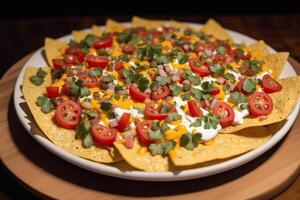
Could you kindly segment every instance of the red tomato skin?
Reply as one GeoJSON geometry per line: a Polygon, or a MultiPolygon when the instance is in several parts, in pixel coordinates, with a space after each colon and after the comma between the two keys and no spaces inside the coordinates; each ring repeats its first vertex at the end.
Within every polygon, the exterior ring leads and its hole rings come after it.
{"type": "Polygon", "coordinates": [[[93,43],[93,47],[96,49],[107,48],[111,47],[113,43],[113,39],[112,36],[108,36],[107,38],[97,41],[96,41],[93,43]]]}
{"type": "Polygon", "coordinates": [[[113,64],[115,65],[115,69],[116,71],[120,71],[126,68],[124,66],[122,63],[123,62],[117,61],[113,64]]]}
{"type": "Polygon", "coordinates": [[[154,107],[154,103],[150,103],[146,104],[145,109],[145,117],[150,120],[160,120],[158,121],[165,120],[167,118],[170,113],[176,112],[176,109],[174,105],[167,102],[168,103],[161,104],[157,109],[154,107]],[[169,111],[165,113],[160,113],[160,111],[162,108],[164,104],[170,105],[171,107],[170,111],[169,111]]]}
{"type": "Polygon", "coordinates": [[[92,77],[88,79],[86,83],[85,82],[86,87],[90,88],[99,87],[100,85],[100,84],[96,77],[92,77]]]}
{"type": "Polygon", "coordinates": [[[252,94],[249,99],[249,111],[253,117],[264,116],[264,115],[268,115],[272,112],[273,108],[273,102],[270,96],[267,94],[263,92],[256,92],[252,94]],[[263,110],[258,110],[260,109],[256,108],[256,104],[259,104],[259,102],[254,99],[260,98],[259,99],[261,100],[263,98],[263,106],[266,105],[267,105],[267,108],[263,108],[263,110]]]}
{"type": "Polygon", "coordinates": [[[55,119],[58,124],[62,127],[68,129],[75,129],[75,128],[80,122],[81,109],[80,105],[75,102],[71,100],[67,100],[59,104],[56,109],[55,114],[55,119]],[[72,121],[66,121],[66,120],[63,115],[66,113],[62,114],[61,112],[65,110],[67,110],[70,112],[65,112],[69,115],[72,115],[73,118],[76,118],[72,121]],[[68,110],[68,107],[66,108],[70,104],[73,110],[68,110]]]}
{"type": "Polygon", "coordinates": [[[69,96],[71,96],[72,95],[71,91],[70,86],[69,86],[65,84],[62,86],[62,88],[63,94],[69,96]]]}
{"type": "Polygon", "coordinates": [[[93,138],[96,142],[97,144],[105,146],[112,146],[115,139],[117,135],[117,131],[114,129],[112,129],[102,125],[95,123],[92,127],[92,134],[93,138]],[[98,131],[100,130],[101,132],[98,131]]]}
{"type": "Polygon", "coordinates": [[[140,91],[139,90],[136,86],[132,85],[129,88],[129,94],[133,100],[137,101],[138,102],[144,102],[148,96],[144,93],[140,91]]]}
{"type": "Polygon", "coordinates": [[[267,93],[271,93],[278,92],[282,90],[282,88],[281,84],[271,77],[271,76],[267,74],[263,76],[262,81],[262,85],[263,91],[267,93]]]}
{"type": "Polygon", "coordinates": [[[150,130],[153,122],[153,120],[146,120],[142,122],[140,122],[138,123],[136,128],[136,132],[139,139],[142,143],[146,145],[151,145],[149,144],[154,143],[154,141],[150,139],[149,134],[148,136],[149,132],[148,131],[150,130]]]}
{"type": "Polygon", "coordinates": [[[192,71],[197,74],[201,77],[209,76],[211,73],[211,72],[208,66],[198,63],[201,65],[199,66],[197,66],[198,59],[196,58],[197,59],[193,59],[189,61],[189,66],[190,66],[192,71]]]}
{"type": "Polygon", "coordinates": [[[50,87],[46,87],[47,95],[49,98],[55,98],[60,96],[59,93],[59,87],[55,87],[49,86],[50,87]]]}
{"type": "Polygon", "coordinates": [[[195,100],[189,100],[188,102],[188,106],[190,113],[192,117],[200,117],[202,116],[202,112],[200,108],[201,106],[200,107],[200,102],[199,102],[195,100]]]}
{"type": "Polygon", "coordinates": [[[89,68],[98,67],[104,69],[106,68],[109,62],[109,59],[105,56],[101,56],[89,55],[86,57],[86,61],[88,64],[89,68]]]}
{"type": "Polygon", "coordinates": [[[127,54],[133,54],[135,50],[135,46],[132,44],[128,44],[124,45],[124,47],[122,48],[122,52],[126,53],[127,54]]]}
{"type": "Polygon", "coordinates": [[[218,95],[220,93],[220,89],[218,88],[215,89],[209,93],[212,95],[218,95]]]}
{"type": "Polygon", "coordinates": [[[228,126],[232,124],[234,119],[234,112],[232,108],[227,104],[222,102],[217,102],[212,111],[213,114],[215,115],[219,115],[220,113],[219,114],[220,108],[224,113],[224,108],[227,113],[227,117],[226,115],[225,118],[221,116],[221,118],[219,122],[222,127],[224,127],[228,126]]]}
{"type": "Polygon", "coordinates": [[[152,91],[151,95],[151,99],[156,100],[154,101],[165,98],[166,97],[170,94],[170,88],[169,90],[168,86],[160,86],[156,91],[152,91]]]}
{"type": "Polygon", "coordinates": [[[132,116],[128,113],[124,113],[121,117],[118,122],[118,126],[116,127],[118,131],[122,132],[122,131],[128,127],[130,122],[130,116],[132,116]]]}
{"type": "Polygon", "coordinates": [[[62,69],[62,68],[65,64],[64,59],[52,59],[52,63],[54,68],[58,70],[62,69]]]}

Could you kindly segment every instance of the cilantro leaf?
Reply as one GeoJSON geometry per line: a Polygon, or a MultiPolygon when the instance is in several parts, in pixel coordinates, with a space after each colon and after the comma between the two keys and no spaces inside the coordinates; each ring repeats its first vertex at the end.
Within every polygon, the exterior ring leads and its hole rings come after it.
{"type": "Polygon", "coordinates": [[[150,144],[149,149],[152,155],[167,155],[170,150],[174,149],[175,145],[176,147],[176,142],[174,141],[165,141],[167,142],[163,142],[158,144],[150,144]]]}
{"type": "Polygon", "coordinates": [[[36,76],[38,75],[32,75],[34,76],[30,76],[30,81],[35,85],[39,86],[43,84],[44,80],[43,78],[36,76]]]}
{"type": "Polygon", "coordinates": [[[226,55],[227,51],[223,46],[220,46],[216,48],[217,53],[221,55],[226,55]]]}
{"type": "Polygon", "coordinates": [[[170,90],[171,90],[173,95],[176,96],[178,96],[179,95],[181,91],[181,87],[177,84],[176,83],[170,86],[170,90]]]}
{"type": "Polygon", "coordinates": [[[183,101],[186,101],[190,99],[191,98],[191,94],[190,93],[186,93],[181,96],[181,97],[183,101]]]}
{"type": "Polygon", "coordinates": [[[170,113],[168,116],[167,121],[171,122],[172,121],[181,120],[182,118],[182,116],[175,112],[174,113],[170,113]]]}
{"type": "Polygon", "coordinates": [[[225,69],[224,68],[223,66],[218,63],[214,64],[210,67],[210,69],[214,74],[215,75],[219,76],[223,74],[225,69]]]}
{"type": "Polygon", "coordinates": [[[203,94],[201,90],[196,88],[192,88],[191,91],[195,99],[200,100],[204,99],[203,98],[203,94]]]}
{"type": "Polygon", "coordinates": [[[204,124],[204,129],[217,129],[217,125],[219,124],[219,120],[217,116],[215,116],[210,113],[207,115],[203,115],[201,118],[201,119],[204,124]]]}
{"type": "Polygon", "coordinates": [[[202,123],[202,119],[200,118],[196,119],[193,123],[191,123],[190,127],[201,127],[202,123]]]}
{"type": "Polygon", "coordinates": [[[158,83],[158,84],[162,86],[167,84],[168,83],[172,82],[171,81],[170,77],[157,76],[156,79],[156,80],[158,83]]]}
{"type": "Polygon", "coordinates": [[[100,104],[100,108],[105,111],[108,111],[112,109],[112,103],[108,102],[101,102],[100,104]]]}
{"type": "Polygon", "coordinates": [[[140,91],[144,92],[149,86],[149,80],[148,79],[144,77],[140,77],[137,82],[138,87],[140,91]]]}
{"type": "Polygon", "coordinates": [[[82,122],[78,125],[77,126],[75,130],[76,136],[77,137],[81,139],[85,139],[90,133],[92,125],[91,122],[87,121],[83,121],[85,122],[82,122]]]}
{"type": "Polygon", "coordinates": [[[188,56],[185,54],[181,53],[177,55],[177,59],[179,64],[185,64],[188,60],[188,56]]]}
{"type": "Polygon", "coordinates": [[[89,71],[89,75],[92,76],[97,77],[102,76],[103,72],[103,70],[99,68],[94,68],[96,69],[93,69],[89,71]]]}
{"type": "Polygon", "coordinates": [[[92,93],[85,87],[81,87],[80,90],[80,97],[83,97],[88,96],[92,93]]]}
{"type": "Polygon", "coordinates": [[[85,138],[83,140],[83,146],[86,148],[90,148],[93,144],[94,143],[93,140],[92,136],[89,134],[87,134],[85,138]]]}
{"type": "Polygon", "coordinates": [[[163,138],[164,136],[164,134],[159,130],[154,130],[156,131],[150,130],[149,132],[149,136],[151,140],[158,140],[163,138]]]}
{"type": "Polygon", "coordinates": [[[251,79],[246,79],[243,84],[243,90],[244,90],[248,93],[253,93],[256,89],[256,84],[255,80],[251,79]]]}
{"type": "Polygon", "coordinates": [[[185,133],[187,134],[182,135],[180,139],[180,145],[184,147],[189,150],[192,150],[198,146],[200,139],[201,141],[202,135],[199,133],[193,134],[189,133],[185,133]]]}
{"type": "Polygon", "coordinates": [[[41,111],[46,114],[50,112],[55,108],[56,104],[56,102],[55,101],[50,99],[47,97],[43,96],[39,96],[37,99],[36,104],[41,107],[41,111]]]}

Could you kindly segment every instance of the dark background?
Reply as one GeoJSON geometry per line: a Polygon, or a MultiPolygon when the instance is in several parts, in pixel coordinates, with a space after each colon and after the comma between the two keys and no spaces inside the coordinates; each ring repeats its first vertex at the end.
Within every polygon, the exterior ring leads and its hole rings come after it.
{"type": "MultiPolygon", "coordinates": [[[[289,51],[292,57],[299,61],[300,59],[300,1],[285,0],[283,1],[268,1],[258,0],[246,1],[242,0],[226,1],[208,0],[190,1],[186,0],[176,1],[167,0],[161,1],[156,0],[124,1],[111,0],[85,1],[58,1],[37,1],[33,2],[25,1],[20,2],[14,1],[2,1],[0,13],[0,78],[4,75],[5,71],[19,59],[43,45],[44,38],[48,36],[56,38],[70,33],[71,30],[88,28],[94,24],[103,25],[108,17],[120,21],[130,21],[132,15],[137,15],[143,17],[157,19],[172,19],[200,23],[205,23],[206,20],[211,17],[215,19],[227,28],[240,32],[256,39],[263,39],[268,44],[278,51],[289,51]]],[[[20,186],[10,175],[2,164],[0,164],[0,199],[33,199],[35,197],[20,186]]]]}

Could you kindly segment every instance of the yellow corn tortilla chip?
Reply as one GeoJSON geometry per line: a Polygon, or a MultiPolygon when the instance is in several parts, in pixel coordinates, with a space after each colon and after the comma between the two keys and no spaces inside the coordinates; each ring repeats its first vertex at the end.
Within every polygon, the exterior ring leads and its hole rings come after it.
{"type": "Polygon", "coordinates": [[[106,31],[109,32],[122,32],[126,27],[122,24],[118,22],[111,19],[107,19],[106,24],[106,31]]]}
{"type": "Polygon", "coordinates": [[[98,36],[101,36],[104,31],[103,28],[99,27],[100,26],[93,25],[91,29],[91,34],[98,36]]]}
{"type": "Polygon", "coordinates": [[[209,19],[206,23],[201,29],[205,34],[210,34],[216,37],[217,39],[222,40],[228,40],[232,42],[234,41],[230,34],[218,23],[214,20],[213,19],[209,19]]]}
{"type": "Polygon", "coordinates": [[[169,169],[169,158],[167,157],[163,157],[159,155],[153,156],[145,149],[145,152],[140,152],[143,147],[138,143],[137,139],[134,140],[134,145],[132,149],[127,149],[124,145],[124,144],[117,142],[114,143],[114,145],[118,150],[122,156],[125,161],[130,165],[138,169],[145,171],[156,171],[161,172],[170,170],[169,169]]]}
{"type": "Polygon", "coordinates": [[[284,79],[278,80],[279,82],[282,86],[282,91],[270,94],[271,97],[273,101],[273,109],[272,113],[267,116],[267,119],[261,120],[257,118],[245,118],[243,124],[234,126],[229,126],[221,130],[221,133],[233,133],[240,130],[251,127],[262,126],[271,124],[282,121],[282,120],[286,119],[293,110],[297,102],[298,102],[300,86],[300,76],[296,76],[294,77],[289,77],[284,79]]]}
{"type": "Polygon", "coordinates": [[[265,56],[269,55],[269,51],[267,46],[264,41],[261,40],[259,41],[248,46],[247,45],[247,49],[252,55],[252,56],[260,59],[264,57],[265,56]]]}
{"type": "Polygon", "coordinates": [[[85,38],[89,33],[88,32],[78,31],[72,31],[72,35],[75,41],[78,42],[79,42],[85,38]]]}
{"type": "Polygon", "coordinates": [[[173,20],[171,20],[169,24],[170,28],[171,27],[182,29],[185,30],[183,29],[189,28],[188,24],[186,24],[186,23],[173,20]]]}
{"type": "Polygon", "coordinates": [[[39,127],[42,131],[52,142],[66,151],[84,158],[98,162],[105,163],[109,163],[116,162],[122,159],[118,152],[113,147],[109,148],[104,148],[93,145],[91,148],[83,148],[81,140],[75,138],[75,131],[61,128],[54,123],[53,119],[55,112],[55,110],[47,114],[43,113],[40,109],[36,104],[37,97],[45,93],[45,87],[51,85],[51,69],[48,67],[42,69],[48,73],[46,76],[44,82],[41,86],[37,86],[31,83],[29,79],[31,75],[36,75],[38,68],[29,67],[26,71],[24,76],[23,83],[23,92],[25,99],[36,122],[39,127]]]}
{"type": "Polygon", "coordinates": [[[289,55],[289,53],[287,52],[278,52],[280,53],[275,53],[264,56],[262,59],[265,63],[265,65],[272,69],[272,76],[275,78],[279,78],[280,74],[281,74],[284,67],[286,61],[289,55]]]}
{"type": "Polygon", "coordinates": [[[183,147],[178,146],[173,150],[169,153],[171,160],[175,166],[186,166],[215,161],[222,159],[226,159],[234,157],[247,152],[256,148],[260,146],[270,139],[272,135],[278,131],[282,127],[283,123],[279,123],[264,127],[263,126],[245,129],[241,131],[236,132],[233,134],[218,134],[211,145],[198,144],[200,145],[192,151],[188,150],[183,147]]]}
{"type": "Polygon", "coordinates": [[[52,59],[62,57],[62,55],[64,51],[68,46],[66,42],[64,42],[50,38],[46,38],[45,41],[45,52],[47,60],[49,65],[52,66],[52,59]]]}
{"type": "Polygon", "coordinates": [[[148,29],[152,29],[163,26],[165,25],[165,21],[161,20],[151,20],[143,18],[137,17],[138,16],[133,16],[132,21],[132,26],[135,27],[144,27],[148,29]]]}

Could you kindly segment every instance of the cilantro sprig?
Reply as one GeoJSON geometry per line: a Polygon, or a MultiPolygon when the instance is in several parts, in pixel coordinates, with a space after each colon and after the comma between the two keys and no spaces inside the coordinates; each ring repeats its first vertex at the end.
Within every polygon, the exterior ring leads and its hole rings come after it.
{"type": "Polygon", "coordinates": [[[30,80],[32,84],[33,83],[35,85],[39,86],[43,84],[44,83],[44,79],[47,74],[48,73],[41,68],[39,68],[36,74],[37,75],[34,75],[30,76],[30,80]]]}

